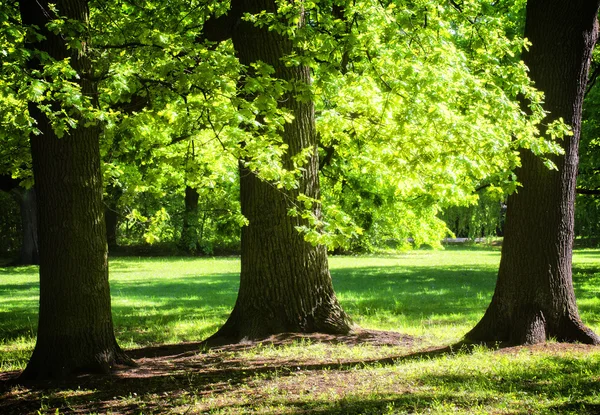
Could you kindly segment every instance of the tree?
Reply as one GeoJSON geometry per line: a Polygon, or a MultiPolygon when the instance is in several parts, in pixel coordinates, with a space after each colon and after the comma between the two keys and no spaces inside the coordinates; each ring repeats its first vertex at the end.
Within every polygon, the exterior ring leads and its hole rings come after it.
{"type": "MultiPolygon", "coordinates": [[[[0,175],[0,190],[10,193],[19,206],[20,210],[20,221],[21,225],[20,230],[21,232],[19,257],[11,263],[15,265],[34,265],[38,264],[38,251],[37,228],[36,205],[36,198],[34,188],[27,189],[20,186],[20,180],[14,179],[7,175],[0,175]]],[[[4,235],[10,237],[10,232],[3,228],[4,235]]]]}
{"type": "Polygon", "coordinates": [[[410,239],[416,244],[438,244],[449,230],[439,218],[441,212],[452,206],[476,206],[481,197],[501,200],[515,185],[512,172],[518,161],[515,150],[521,146],[529,146],[539,152],[551,151],[556,145],[536,135],[536,126],[542,114],[538,93],[532,88],[519,54],[524,41],[515,29],[521,24],[522,7],[519,2],[473,1],[449,2],[367,1],[331,3],[345,5],[344,22],[337,17],[327,18],[324,7],[319,6],[318,24],[308,25],[312,31],[301,40],[307,43],[312,39],[316,89],[317,121],[322,151],[323,207],[326,227],[347,238],[346,225],[339,233],[333,225],[341,210],[363,229],[357,247],[367,249],[382,242],[400,245],[410,239]],[[535,103],[529,113],[520,110],[517,95],[523,95],[535,103]],[[340,64],[336,73],[336,61],[340,64]]]}
{"type": "Polygon", "coordinates": [[[19,203],[21,216],[21,230],[22,237],[19,258],[15,263],[19,265],[37,265],[39,261],[37,224],[36,207],[36,195],[35,188],[25,189],[21,187],[17,187],[11,192],[18,203],[19,203]]]}
{"type": "Polygon", "coordinates": [[[548,123],[562,118],[572,129],[561,141],[564,154],[551,157],[557,169],[551,170],[528,149],[521,150],[522,163],[516,174],[523,188],[509,197],[502,254],[495,293],[483,318],[465,337],[471,341],[507,341],[519,344],[540,343],[553,336],[559,340],[598,344],[600,339],[580,321],[573,290],[571,269],[573,234],[575,186],[582,107],[589,65],[598,30],[597,15],[600,2],[579,0],[571,2],[528,0],[526,10],[525,35],[533,45],[521,55],[530,70],[530,75],[537,88],[544,92],[548,123]]]}
{"type": "MultiPolygon", "coordinates": [[[[286,65],[284,58],[293,52],[293,41],[281,31],[240,18],[247,13],[256,17],[260,12],[273,13],[278,19],[297,18],[302,26],[305,18],[302,8],[293,10],[290,16],[279,15],[275,0],[233,1],[229,17],[236,22],[232,37],[237,56],[248,71],[246,82],[241,88],[249,100],[264,100],[266,96],[251,90],[252,78],[262,73],[272,75],[275,81],[279,81],[287,91],[277,98],[281,108],[290,113],[294,118],[282,128],[281,139],[288,151],[282,156],[283,167],[294,171],[294,161],[308,153],[297,188],[278,187],[258,177],[249,166],[248,160],[240,160],[240,186],[242,214],[248,219],[248,225],[242,229],[241,245],[242,257],[239,293],[234,309],[226,322],[208,342],[236,342],[246,338],[253,339],[284,332],[310,332],[345,333],[350,330],[350,321],[338,302],[334,292],[328,267],[326,246],[309,244],[296,229],[306,221],[288,214],[300,194],[313,199],[319,199],[318,155],[313,101],[302,93],[310,83],[310,69],[302,64],[286,65]]],[[[309,202],[315,215],[319,215],[320,205],[309,202]]]]}
{"type": "Polygon", "coordinates": [[[108,278],[107,248],[102,199],[102,187],[99,152],[99,127],[84,117],[83,109],[94,105],[96,89],[92,64],[88,55],[89,41],[85,36],[88,20],[88,5],[86,0],[66,0],[57,2],[57,11],[46,1],[21,0],[20,5],[22,24],[38,27],[40,36],[30,33],[31,58],[28,65],[32,75],[44,75],[31,83],[49,82],[47,95],[52,97],[49,103],[42,98],[29,104],[29,114],[36,122],[38,131],[30,136],[33,169],[38,204],[40,259],[40,301],[37,340],[33,354],[22,375],[22,379],[63,377],[79,371],[108,371],[114,364],[131,362],[116,343],[113,329],[108,278]],[[64,89],[68,84],[81,93],[71,97],[78,105],[62,102],[51,92],[56,83],[64,89]],[[69,61],[76,76],[73,83],[50,78],[60,73],[51,71],[55,65],[66,65],[69,61]],[[62,22],[71,26],[57,35],[56,28],[62,22]],[[59,128],[66,122],[74,128],[59,128]],[[67,120],[60,119],[65,114],[69,114],[67,120]],[[68,19],[59,18],[57,12],[68,19]],[[53,32],[48,25],[55,25],[53,32]]]}
{"type": "Polygon", "coordinates": [[[598,76],[600,76],[600,49],[596,47],[592,61],[588,86],[583,105],[582,124],[579,148],[579,166],[577,178],[577,193],[575,215],[575,237],[589,238],[589,242],[596,244],[600,235],[600,187],[600,176],[598,175],[600,163],[600,116],[600,89],[598,85],[598,76]]]}

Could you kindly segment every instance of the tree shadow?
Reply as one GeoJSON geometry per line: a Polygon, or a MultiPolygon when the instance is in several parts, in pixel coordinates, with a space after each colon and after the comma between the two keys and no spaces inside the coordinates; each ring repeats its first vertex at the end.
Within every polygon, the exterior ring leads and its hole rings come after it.
{"type": "MultiPolygon", "coordinates": [[[[336,268],[331,271],[335,287],[344,309],[361,323],[370,319],[393,324],[399,321],[408,326],[463,325],[475,324],[487,307],[494,289],[497,271],[494,266],[473,264],[465,265],[404,265],[336,268]]],[[[196,341],[213,333],[226,319],[234,305],[239,284],[239,274],[234,272],[195,276],[187,271],[186,275],[169,278],[127,278],[111,280],[114,325],[119,341],[131,344],[147,345],[177,341],[196,341]]],[[[7,342],[36,331],[37,319],[37,300],[30,299],[37,287],[37,282],[11,284],[3,282],[0,277],[0,294],[18,299],[10,302],[11,308],[0,314],[0,336],[7,342]]],[[[600,323],[600,315],[593,302],[598,294],[595,287],[600,286],[600,267],[592,263],[574,267],[574,278],[577,295],[586,323],[600,323]]],[[[110,264],[113,272],[126,273],[134,272],[139,264],[135,261],[117,261],[110,264]]],[[[165,259],[149,260],[151,270],[154,263],[165,259]]]]}
{"type": "Polygon", "coordinates": [[[497,270],[486,267],[479,269],[466,269],[459,266],[434,267],[430,266],[404,266],[395,268],[369,267],[338,269],[332,271],[333,281],[343,307],[350,314],[366,317],[379,315],[392,320],[399,315],[410,325],[418,325],[425,319],[430,324],[447,324],[460,323],[480,317],[489,303],[495,286],[497,270]]]}
{"type": "MultiPolygon", "coordinates": [[[[410,360],[438,358],[445,355],[468,352],[468,347],[457,345],[430,349],[418,352],[375,359],[305,363],[295,362],[266,363],[259,358],[254,361],[235,358],[239,352],[265,346],[282,347],[300,341],[321,342],[329,344],[345,344],[352,346],[367,343],[379,345],[389,343],[394,339],[399,339],[412,345],[415,339],[399,333],[369,330],[360,330],[344,336],[314,334],[286,333],[247,343],[205,348],[202,342],[147,347],[128,351],[128,355],[140,363],[137,368],[118,368],[111,374],[87,374],[64,380],[21,382],[18,378],[19,372],[0,373],[0,414],[13,414],[34,413],[39,409],[41,395],[46,397],[45,406],[53,411],[57,409],[60,413],[81,405],[81,410],[101,412],[117,408],[119,413],[139,413],[140,405],[124,405],[124,398],[144,394],[168,395],[181,393],[192,388],[197,394],[224,392],[258,377],[265,382],[272,379],[292,376],[299,372],[346,371],[367,368],[371,366],[387,366],[410,360]],[[85,390],[89,392],[80,393],[66,405],[59,392],[65,390],[85,390]],[[23,394],[14,393],[15,390],[27,391],[23,394]]],[[[158,403],[144,405],[144,409],[161,412],[165,409],[158,403]]]]}
{"type": "MultiPolygon", "coordinates": [[[[150,394],[181,394],[191,390],[198,394],[218,393],[259,377],[266,380],[309,372],[358,370],[374,366],[391,366],[421,359],[435,359],[460,353],[472,353],[474,346],[458,344],[377,359],[319,363],[285,362],[278,364],[263,361],[248,364],[235,356],[239,352],[255,346],[251,344],[225,346],[200,353],[202,342],[192,342],[173,345],[152,346],[128,351],[130,355],[140,362],[140,368],[132,370],[119,370],[112,375],[82,376],[70,382],[29,385],[22,394],[13,390],[16,373],[0,373],[0,413],[37,413],[43,396],[48,407],[71,413],[64,399],[52,391],[63,388],[90,389],[73,398],[68,404],[90,411],[104,412],[116,406],[121,413],[140,413],[140,406],[127,396],[142,392],[150,394]]],[[[351,315],[401,315],[411,324],[439,320],[440,324],[457,323],[480,316],[488,305],[496,281],[496,270],[489,266],[446,265],[442,266],[380,266],[332,269],[333,280],[343,305],[351,315]]],[[[235,273],[217,273],[213,275],[190,276],[149,282],[125,280],[112,282],[114,323],[120,338],[131,339],[140,344],[156,343],[168,326],[184,320],[206,319],[213,322],[207,330],[216,330],[219,321],[224,321],[235,301],[239,276],[235,273]]],[[[423,393],[407,394],[373,400],[369,398],[345,399],[328,408],[312,407],[309,401],[284,404],[294,411],[326,414],[345,413],[378,413],[389,407],[427,409],[440,395],[423,393]]],[[[8,341],[31,331],[25,320],[37,321],[37,307],[26,302],[11,311],[0,313],[0,335],[8,341]]],[[[597,293],[592,283],[600,278],[600,267],[593,264],[574,266],[574,279],[579,300],[594,299],[597,293]]],[[[431,377],[421,376],[420,382],[436,385],[443,381],[457,390],[473,378],[473,374],[431,377]]],[[[309,338],[304,335],[283,334],[261,342],[277,347],[309,338]]],[[[538,392],[568,393],[566,389],[549,389],[544,383],[534,384],[516,378],[511,380],[518,388],[538,387],[538,392]]],[[[368,337],[352,336],[345,338],[339,337],[318,340],[331,343],[360,344],[371,341],[368,337]]],[[[396,342],[417,345],[419,340],[398,333],[378,345],[392,345],[396,342]]],[[[23,296],[37,288],[35,283],[14,284],[11,289],[23,296]]],[[[506,379],[488,379],[491,388],[498,393],[507,393],[505,386],[506,379]]],[[[164,410],[159,403],[148,402],[148,412],[164,410]]],[[[133,265],[123,264],[118,272],[133,271],[133,265]]],[[[555,411],[570,411],[566,403],[555,411]]],[[[0,280],[0,293],[7,288],[0,280]]],[[[461,401],[440,397],[460,405],[461,401]]],[[[585,384],[582,389],[587,390],[591,385],[585,384]]]]}
{"type": "MultiPolygon", "coordinates": [[[[40,409],[40,398],[48,412],[112,412],[125,414],[144,413],[161,413],[173,410],[174,402],[182,402],[181,397],[192,395],[198,397],[228,393],[237,390],[246,390],[252,382],[284,381],[295,376],[305,377],[325,373],[330,377],[339,374],[398,366],[411,362],[450,358],[480,351],[482,347],[466,344],[458,344],[373,359],[352,359],[345,361],[312,362],[264,361],[259,353],[250,358],[239,358],[239,352],[267,344],[284,347],[292,342],[305,339],[333,344],[337,342],[352,345],[371,342],[385,332],[366,331],[346,336],[319,337],[289,333],[264,339],[259,342],[218,347],[204,352],[198,350],[202,343],[193,343],[143,348],[128,352],[141,363],[138,368],[127,370],[119,369],[108,375],[87,375],[60,382],[36,382],[18,386],[18,382],[4,374],[0,377],[0,414],[35,413],[40,409]],[[71,390],[78,391],[68,401],[60,391],[71,390]],[[142,396],[152,397],[164,396],[170,399],[137,399],[142,396]]],[[[580,414],[595,413],[599,406],[584,400],[597,392],[597,379],[581,376],[581,363],[576,362],[572,356],[547,356],[552,361],[547,372],[532,365],[496,375],[484,371],[474,372],[433,373],[425,371],[416,377],[416,384],[425,387],[412,389],[404,385],[398,385],[397,391],[382,394],[346,389],[343,395],[329,401],[306,399],[282,399],[272,404],[286,409],[286,413],[343,414],[370,414],[412,411],[417,412],[434,410],[437,404],[446,404],[464,408],[491,403],[500,395],[513,396],[516,390],[529,395],[542,397],[569,396],[569,402],[547,407],[551,413],[568,412],[578,408],[580,414]],[[484,396],[468,393],[479,389],[483,383],[486,392],[484,396]],[[568,378],[556,380],[559,375],[568,378]]],[[[585,362],[587,373],[600,373],[600,361],[585,362]]],[[[244,410],[243,402],[225,403],[217,409],[244,410]]],[[[391,336],[409,341],[415,340],[397,333],[391,336]]],[[[500,350],[503,345],[494,345],[491,350],[500,350]]]]}

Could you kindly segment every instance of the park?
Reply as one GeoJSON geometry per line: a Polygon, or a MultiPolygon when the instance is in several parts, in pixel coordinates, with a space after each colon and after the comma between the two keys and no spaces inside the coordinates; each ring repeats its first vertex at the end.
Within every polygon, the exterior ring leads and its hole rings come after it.
{"type": "MultiPolygon", "coordinates": [[[[114,319],[119,342],[139,363],[139,367],[99,378],[80,376],[74,383],[54,384],[48,389],[15,388],[2,393],[1,413],[116,413],[203,413],[226,414],[252,413],[387,414],[403,413],[470,414],[505,413],[595,413],[600,404],[597,393],[600,353],[594,346],[559,343],[554,340],[536,347],[482,347],[448,350],[479,320],[492,295],[500,253],[497,248],[450,247],[442,251],[423,250],[385,256],[331,257],[332,277],[342,305],[360,328],[356,333],[342,336],[288,333],[238,345],[202,350],[200,343],[222,325],[235,301],[240,267],[238,258],[157,258],[121,257],[110,261],[114,319]]],[[[2,375],[24,368],[35,342],[36,267],[1,268],[3,296],[1,330],[12,338],[2,343],[2,375]]],[[[600,250],[583,248],[574,255],[574,281],[582,318],[595,330],[600,329],[600,250]]]]}
{"type": "Polygon", "coordinates": [[[241,414],[450,414],[594,414],[600,412],[600,298],[600,190],[598,160],[600,141],[600,57],[597,53],[599,1],[518,0],[301,0],[164,1],[156,0],[8,0],[0,8],[0,413],[29,414],[241,414]]]}

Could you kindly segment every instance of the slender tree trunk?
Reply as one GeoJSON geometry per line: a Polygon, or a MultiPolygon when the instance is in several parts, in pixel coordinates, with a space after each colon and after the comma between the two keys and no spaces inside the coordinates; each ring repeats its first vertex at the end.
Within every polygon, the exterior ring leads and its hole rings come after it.
{"type": "Polygon", "coordinates": [[[39,264],[38,233],[37,226],[36,203],[36,194],[34,188],[26,189],[20,187],[12,190],[12,192],[20,207],[22,230],[21,228],[22,242],[19,257],[15,262],[20,265],[35,265],[39,264]]]}
{"type": "MultiPolygon", "coordinates": [[[[130,363],[129,359],[123,354],[114,337],[108,279],[107,248],[103,208],[99,148],[99,130],[94,126],[76,128],[60,139],[56,136],[48,120],[35,104],[29,104],[29,110],[42,134],[30,136],[34,176],[38,203],[40,263],[40,302],[37,341],[32,357],[22,375],[23,379],[64,377],[76,372],[87,371],[107,371],[116,363],[130,363]]],[[[44,29],[52,15],[46,0],[21,0],[20,6],[23,23],[38,26],[46,39],[30,46],[48,54],[55,59],[71,58],[71,63],[79,74],[83,94],[94,97],[96,93],[95,84],[90,81],[90,62],[86,56],[87,45],[83,44],[81,50],[67,49],[64,39],[44,29]]],[[[58,0],[57,6],[61,14],[87,25],[88,9],[86,0],[58,0]]],[[[31,67],[38,67],[39,61],[30,61],[31,67]]]]}
{"type": "Polygon", "coordinates": [[[523,188],[509,197],[501,262],[494,297],[482,320],[465,336],[470,341],[506,341],[519,344],[541,343],[552,336],[561,341],[574,341],[597,344],[600,338],[583,325],[578,314],[572,282],[572,256],[575,188],[582,105],[592,51],[596,41],[598,28],[596,18],[600,1],[528,0],[525,35],[532,43],[530,50],[523,53],[523,59],[530,69],[530,74],[537,87],[545,93],[545,108],[549,113],[547,123],[560,117],[573,128],[573,135],[565,138],[562,143],[566,154],[553,158],[559,170],[550,170],[528,150],[521,151],[522,165],[517,173],[523,188]]]}
{"type": "Polygon", "coordinates": [[[118,203],[123,191],[110,183],[107,187],[107,199],[105,202],[105,210],[106,233],[108,248],[110,252],[118,247],[118,243],[117,241],[119,220],[118,203]]]}
{"type": "Polygon", "coordinates": [[[20,180],[14,179],[9,175],[0,175],[0,191],[10,192],[13,198],[18,204],[20,208],[21,224],[21,246],[18,259],[17,257],[10,265],[35,265],[39,264],[38,242],[37,235],[36,200],[34,188],[26,189],[20,186],[20,180]]]}
{"type": "Polygon", "coordinates": [[[180,247],[188,253],[191,254],[196,254],[200,248],[199,244],[198,225],[198,208],[199,194],[196,189],[186,185],[185,192],[185,209],[183,219],[183,224],[180,242],[180,247]]]}
{"type": "MultiPolygon", "coordinates": [[[[292,191],[277,189],[269,183],[261,181],[240,163],[240,188],[242,212],[249,221],[249,225],[242,229],[241,242],[242,253],[240,287],[236,304],[227,322],[208,342],[235,342],[244,339],[255,339],[281,332],[311,332],[344,333],[350,331],[350,320],[340,306],[334,292],[328,267],[326,247],[308,244],[294,227],[302,224],[300,220],[289,216],[290,200],[295,201],[299,193],[319,199],[318,159],[313,102],[298,99],[292,91],[282,99],[283,105],[293,113],[294,121],[286,125],[283,134],[283,140],[289,147],[283,163],[289,166],[291,157],[306,148],[313,148],[313,153],[305,168],[298,189],[292,191]]],[[[310,83],[310,69],[304,66],[285,66],[281,58],[292,51],[292,42],[276,32],[265,27],[257,28],[250,22],[238,21],[233,32],[233,43],[241,63],[247,66],[259,60],[270,65],[276,70],[274,76],[287,81],[306,84],[310,83]]],[[[274,12],[276,8],[274,0],[257,0],[249,1],[233,0],[232,5],[233,14],[257,13],[263,10],[274,12]]],[[[314,206],[318,215],[320,207],[314,206]]]]}

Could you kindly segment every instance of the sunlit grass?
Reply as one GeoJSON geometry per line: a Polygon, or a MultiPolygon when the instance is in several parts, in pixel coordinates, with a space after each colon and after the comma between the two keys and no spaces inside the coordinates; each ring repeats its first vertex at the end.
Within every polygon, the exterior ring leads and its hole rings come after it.
{"type": "Polygon", "coordinates": [[[516,355],[498,354],[483,348],[474,352],[401,362],[391,365],[372,365],[344,371],[324,370],[313,372],[300,369],[287,376],[272,375],[268,378],[261,374],[225,394],[218,393],[205,395],[196,403],[182,402],[180,407],[200,411],[208,411],[212,414],[261,413],[296,414],[301,413],[338,414],[490,414],[554,414],[558,413],[569,414],[595,413],[600,406],[600,395],[597,388],[597,378],[600,368],[600,355],[596,352],[583,356],[547,354],[543,352],[534,354],[524,350],[516,355]]]}
{"type": "MultiPolygon", "coordinates": [[[[353,257],[330,257],[330,265],[337,294],[344,308],[359,326],[365,328],[391,330],[421,337],[425,345],[449,344],[458,340],[478,321],[488,305],[493,292],[500,255],[498,250],[467,250],[454,248],[441,251],[411,251],[393,255],[353,257]]],[[[214,332],[225,320],[235,301],[237,293],[240,263],[238,258],[113,258],[110,263],[112,300],[115,329],[120,344],[127,349],[150,345],[202,340],[214,332]]],[[[33,347],[37,321],[38,279],[36,267],[0,268],[0,371],[22,369],[33,347]]],[[[585,322],[599,332],[600,324],[600,249],[577,250],[574,260],[574,280],[581,314],[585,322]]]]}
{"type": "Polygon", "coordinates": [[[410,251],[402,254],[383,257],[333,257],[330,262],[338,295],[345,309],[361,327],[395,330],[414,335],[423,335],[444,343],[458,340],[480,318],[492,295],[500,256],[498,251],[478,251],[449,249],[444,251],[410,251]]]}
{"type": "MultiPolygon", "coordinates": [[[[174,371],[167,376],[153,376],[128,383],[120,379],[119,387],[58,389],[47,391],[15,387],[1,396],[37,414],[90,413],[120,413],[305,414],[337,415],[392,414],[600,414],[600,349],[577,346],[573,350],[554,343],[535,349],[523,348],[495,351],[483,347],[443,354],[421,354],[422,349],[452,344],[478,321],[491,299],[500,256],[498,250],[452,249],[441,251],[416,251],[384,256],[332,257],[330,263],[336,291],[344,308],[362,328],[393,330],[405,334],[397,344],[332,344],[301,338],[281,344],[264,343],[253,347],[208,351],[196,357],[194,369],[174,371]]],[[[202,340],[214,332],[225,320],[236,299],[240,264],[237,258],[201,259],[173,258],[115,258],[111,260],[111,285],[115,328],[120,344],[127,348],[202,340]]],[[[38,286],[37,267],[0,268],[0,372],[23,368],[34,345],[37,317],[38,286]]],[[[574,259],[574,281],[582,318],[595,330],[600,332],[600,250],[578,250],[574,259]]]]}

